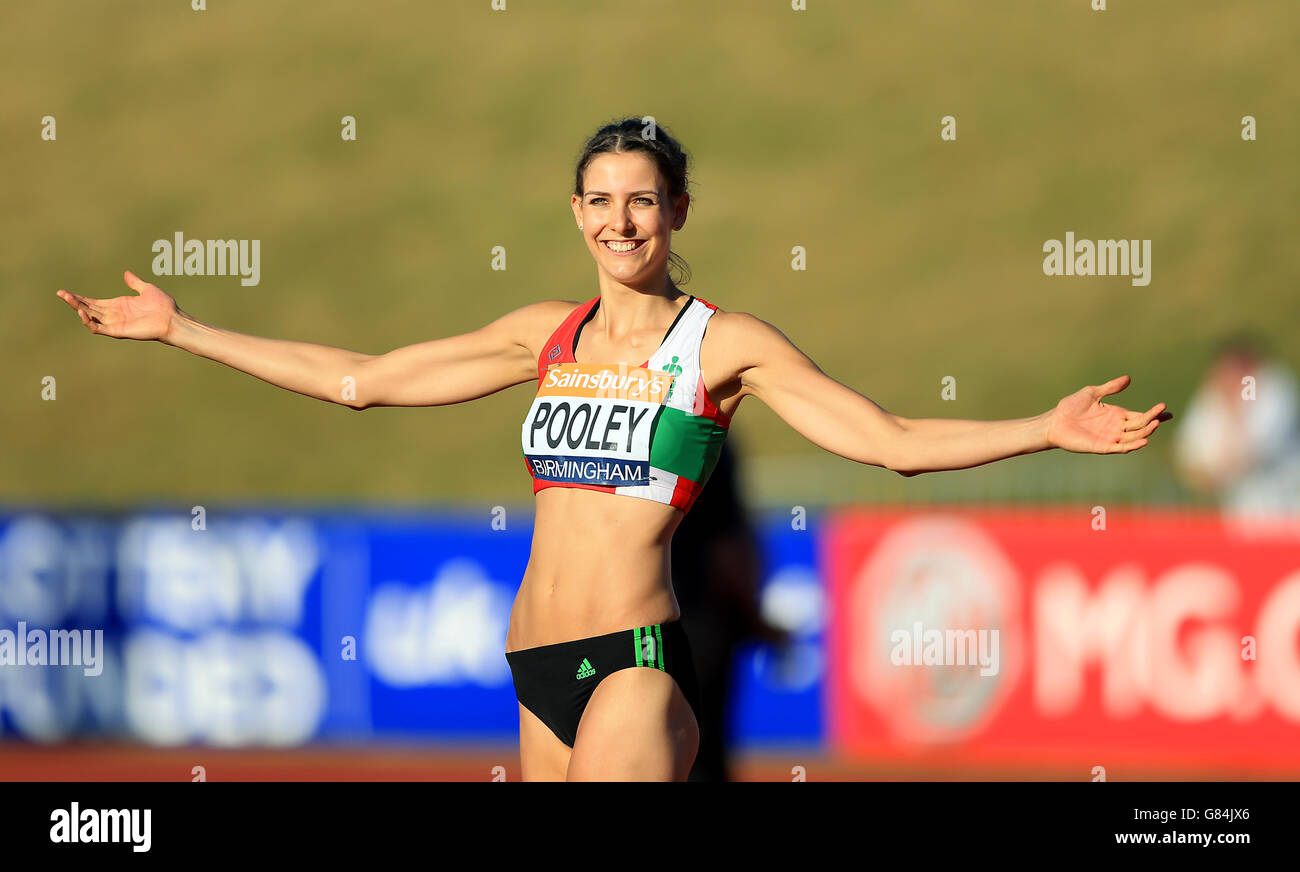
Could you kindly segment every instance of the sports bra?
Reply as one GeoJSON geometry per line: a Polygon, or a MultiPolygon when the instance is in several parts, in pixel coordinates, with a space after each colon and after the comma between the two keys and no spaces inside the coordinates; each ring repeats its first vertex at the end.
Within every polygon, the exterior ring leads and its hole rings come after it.
{"type": "Polygon", "coordinates": [[[674,320],[658,349],[640,367],[624,363],[576,363],[573,352],[582,327],[593,317],[600,302],[599,296],[574,309],[550,337],[538,359],[538,390],[520,431],[525,465],[533,481],[534,494],[547,487],[574,487],[651,500],[689,511],[716,465],[731,420],[708,397],[700,367],[700,350],[706,324],[718,307],[691,295],[674,320]]]}

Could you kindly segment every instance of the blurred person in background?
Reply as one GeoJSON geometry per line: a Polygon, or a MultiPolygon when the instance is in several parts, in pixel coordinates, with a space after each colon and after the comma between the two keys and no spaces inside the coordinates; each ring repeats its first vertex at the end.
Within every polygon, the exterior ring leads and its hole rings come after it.
{"type": "Polygon", "coordinates": [[[1249,334],[1239,334],[1222,341],[1190,402],[1187,414],[1175,438],[1175,459],[1180,475],[1193,490],[1217,496],[1225,515],[1236,520],[1300,519],[1300,390],[1292,373],[1280,362],[1269,357],[1261,340],[1249,334]]]}
{"type": "Polygon", "coordinates": [[[748,641],[785,642],[786,632],[762,619],[758,602],[762,560],[759,542],[741,493],[733,435],[724,443],[715,469],[693,508],[674,532],[671,553],[673,584],[682,613],[682,621],[691,642],[701,695],[700,747],[688,780],[695,781],[731,781],[727,730],[731,696],[731,676],[737,650],[748,641]]]}

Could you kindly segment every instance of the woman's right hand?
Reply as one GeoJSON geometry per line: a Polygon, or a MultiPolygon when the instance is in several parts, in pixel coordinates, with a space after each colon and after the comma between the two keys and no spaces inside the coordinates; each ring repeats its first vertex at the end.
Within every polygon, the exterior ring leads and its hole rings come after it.
{"type": "Polygon", "coordinates": [[[146,282],[128,270],[124,274],[125,283],[138,295],[103,299],[86,298],[60,289],[56,294],[77,312],[83,324],[93,333],[112,337],[139,340],[160,340],[166,337],[179,311],[174,299],[153,284],[146,282]]]}

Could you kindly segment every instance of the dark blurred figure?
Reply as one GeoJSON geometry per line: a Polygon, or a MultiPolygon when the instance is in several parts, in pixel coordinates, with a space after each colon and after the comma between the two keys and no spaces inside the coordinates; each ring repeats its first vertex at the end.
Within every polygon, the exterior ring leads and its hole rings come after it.
{"type": "Polygon", "coordinates": [[[758,540],[740,493],[736,467],[735,436],[728,436],[716,466],[700,496],[674,533],[671,552],[673,583],[694,658],[701,694],[700,748],[688,780],[695,781],[730,781],[728,750],[726,742],[727,715],[730,705],[730,681],[735,651],[751,638],[783,643],[786,633],[764,621],[760,614],[758,590],[761,573],[761,554],[758,540]]]}
{"type": "Polygon", "coordinates": [[[1175,435],[1175,460],[1182,478],[1194,489],[1217,497],[1225,515],[1234,520],[1300,520],[1300,394],[1294,377],[1283,362],[1269,356],[1261,339],[1247,333],[1223,341],[1190,402],[1175,435]]]}

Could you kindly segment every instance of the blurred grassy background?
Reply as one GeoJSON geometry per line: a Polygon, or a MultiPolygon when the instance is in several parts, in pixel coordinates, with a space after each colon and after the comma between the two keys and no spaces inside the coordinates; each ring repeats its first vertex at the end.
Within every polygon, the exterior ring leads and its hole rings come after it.
{"type": "MultiPolygon", "coordinates": [[[[459,407],[354,411],[298,396],[169,347],[91,337],[53,291],[117,297],[124,267],[150,277],[155,238],[261,239],[261,285],[243,288],[236,277],[155,279],[197,318],[236,330],[375,352],[469,330],[529,301],[595,297],[595,270],[567,212],[573,161],[586,137],[609,118],[650,113],[682,140],[694,159],[694,210],[676,245],[695,271],[686,291],[773,322],[830,374],[901,415],[994,418],[1038,414],[1081,385],[1131,373],[1126,405],[1184,404],[1218,336],[1242,325],[1263,331],[1292,366],[1300,366],[1300,247],[1297,242],[1300,7],[1292,0],[1121,3],[1095,13],[1086,1],[993,3],[812,1],[798,13],[785,0],[627,4],[510,0],[504,13],[487,2],[213,2],[201,13],[184,3],[55,1],[6,7],[0,131],[4,151],[2,417],[5,503],[119,505],[154,499],[183,502],[336,500],[489,505],[531,498],[517,437],[531,393],[526,385],[459,407]],[[1046,278],[1041,270],[1043,240],[1077,237],[1152,239],[1153,282],[1135,288],[1126,277],[1046,278]],[[940,117],[957,116],[958,141],[940,141],[940,117]],[[341,116],[357,117],[358,142],[340,140],[341,116]],[[1241,141],[1240,118],[1258,118],[1259,141],[1241,141]],[[790,270],[791,246],[808,248],[808,271],[790,270]],[[41,141],[41,116],[57,117],[58,141],[41,141]],[[489,269],[492,246],[508,249],[508,271],[489,269]],[[41,401],[41,378],[57,377],[58,401],[41,401]],[[940,401],[942,377],[957,378],[957,402],[940,401]]],[[[981,469],[905,479],[821,452],[752,400],[734,424],[753,496],[770,505],[878,499],[1181,499],[1168,468],[1168,434],[1134,456],[1101,459],[1050,452],[981,469]]]]}

